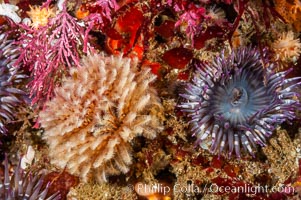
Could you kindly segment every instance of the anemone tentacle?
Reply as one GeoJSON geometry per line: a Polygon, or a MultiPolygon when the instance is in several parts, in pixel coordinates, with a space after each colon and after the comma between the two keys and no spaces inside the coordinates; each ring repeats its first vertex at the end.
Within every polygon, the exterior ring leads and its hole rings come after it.
{"type": "Polygon", "coordinates": [[[21,159],[19,163],[15,168],[12,175],[9,174],[10,167],[9,167],[7,155],[6,154],[4,162],[4,175],[0,177],[0,200],[14,200],[18,199],[27,200],[37,200],[35,199],[44,200],[57,200],[61,199],[60,195],[58,192],[47,197],[48,190],[50,185],[49,183],[43,188],[43,182],[44,180],[43,175],[30,171],[26,173],[21,167],[21,159]]]}
{"type": "Polygon", "coordinates": [[[22,72],[18,67],[14,66],[15,59],[18,57],[19,53],[17,49],[17,46],[13,44],[13,41],[8,39],[6,34],[0,32],[0,134],[6,134],[7,130],[6,125],[11,122],[14,118],[16,114],[16,108],[25,102],[26,92],[21,89],[27,77],[27,75],[22,72]]]}

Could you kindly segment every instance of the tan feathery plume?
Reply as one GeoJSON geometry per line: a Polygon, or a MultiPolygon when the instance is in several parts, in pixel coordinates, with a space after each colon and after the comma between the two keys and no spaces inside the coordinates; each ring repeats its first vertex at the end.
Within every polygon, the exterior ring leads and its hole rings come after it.
{"type": "Polygon", "coordinates": [[[113,57],[107,57],[102,54],[89,56],[83,62],[83,67],[76,69],[75,67],[71,72],[71,77],[66,79],[61,87],[55,90],[55,97],[50,101],[46,103],[46,109],[40,112],[39,118],[41,125],[45,130],[44,137],[49,146],[52,163],[62,168],[66,167],[70,173],[81,176],[85,182],[94,177],[100,182],[105,182],[108,175],[115,175],[128,172],[130,164],[132,163],[130,143],[134,137],[141,135],[151,139],[155,137],[157,132],[162,131],[162,124],[156,115],[163,110],[155,89],[149,85],[154,81],[155,76],[151,74],[149,69],[144,68],[140,71],[137,70],[137,60],[126,59],[121,56],[113,57]]]}
{"type": "Polygon", "coordinates": [[[288,61],[289,62],[296,62],[298,59],[301,53],[301,44],[299,39],[297,38],[295,38],[294,33],[291,31],[290,31],[286,33],[282,33],[282,35],[273,43],[272,44],[272,50],[275,52],[276,56],[276,60],[279,60],[284,62],[288,61]]]}
{"type": "Polygon", "coordinates": [[[38,6],[28,6],[30,7],[30,11],[27,11],[28,16],[29,16],[32,21],[31,26],[35,28],[38,28],[39,26],[43,26],[47,25],[49,18],[51,18],[55,16],[55,9],[53,8],[42,8],[38,6]]]}

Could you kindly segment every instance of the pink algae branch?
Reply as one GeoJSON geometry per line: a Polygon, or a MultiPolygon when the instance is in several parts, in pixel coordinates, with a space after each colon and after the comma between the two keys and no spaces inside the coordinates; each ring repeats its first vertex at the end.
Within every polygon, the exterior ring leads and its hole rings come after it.
{"type": "Polygon", "coordinates": [[[176,22],[175,27],[177,27],[181,25],[182,23],[186,23],[187,24],[186,33],[191,40],[193,45],[194,36],[197,34],[199,34],[201,31],[201,27],[200,25],[203,20],[204,20],[206,12],[206,9],[203,7],[197,7],[192,4],[191,3],[190,9],[182,14],[179,18],[180,19],[176,22]]]}
{"type": "Polygon", "coordinates": [[[63,10],[55,17],[50,20],[47,25],[34,29],[25,25],[20,25],[23,31],[18,42],[21,46],[21,54],[17,62],[20,63],[31,72],[32,80],[28,86],[30,89],[30,96],[32,99],[32,104],[42,105],[53,96],[53,91],[56,85],[59,85],[59,81],[64,75],[68,74],[68,69],[72,66],[79,66],[80,55],[80,50],[84,44],[84,29],[77,23],[76,19],[69,15],[64,5],[63,10]]]}
{"type": "Polygon", "coordinates": [[[84,34],[84,47],[83,52],[87,53],[87,45],[89,37],[88,37],[91,30],[97,26],[102,30],[104,30],[107,25],[108,27],[108,22],[111,22],[112,20],[112,14],[120,8],[116,0],[97,0],[93,5],[93,7],[98,8],[102,11],[100,12],[91,13],[86,17],[84,19],[85,23],[86,21],[87,27],[84,34]]]}

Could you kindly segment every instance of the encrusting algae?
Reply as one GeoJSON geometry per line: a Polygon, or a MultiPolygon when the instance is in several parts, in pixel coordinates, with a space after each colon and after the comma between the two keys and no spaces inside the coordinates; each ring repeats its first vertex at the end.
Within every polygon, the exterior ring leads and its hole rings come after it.
{"type": "Polygon", "coordinates": [[[69,194],[68,195],[68,200],[103,200],[101,199],[113,200],[117,199],[120,200],[137,200],[138,198],[137,194],[129,187],[124,187],[114,184],[110,184],[106,183],[98,184],[92,182],[90,183],[82,183],[70,190],[69,194]]]}
{"type": "Polygon", "coordinates": [[[293,0],[289,1],[285,0],[275,0],[275,10],[283,17],[285,21],[293,26],[296,31],[300,32],[301,30],[301,4],[299,0],[293,0]]]}

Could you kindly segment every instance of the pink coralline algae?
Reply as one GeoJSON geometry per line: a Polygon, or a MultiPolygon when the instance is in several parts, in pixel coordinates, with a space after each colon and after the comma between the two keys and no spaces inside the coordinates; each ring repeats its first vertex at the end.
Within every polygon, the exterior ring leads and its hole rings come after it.
{"type": "Polygon", "coordinates": [[[177,27],[181,25],[182,24],[186,24],[183,26],[186,26],[186,33],[187,35],[191,40],[193,44],[195,34],[201,33],[200,32],[202,28],[201,23],[204,19],[206,11],[206,9],[202,7],[199,8],[193,5],[192,5],[190,9],[182,14],[179,18],[179,19],[175,25],[177,27]]]}
{"type": "Polygon", "coordinates": [[[68,75],[68,69],[74,66],[79,66],[79,59],[80,49],[84,44],[84,30],[78,23],[67,11],[65,7],[56,17],[50,19],[46,26],[41,26],[36,29],[31,28],[25,25],[20,25],[23,30],[17,44],[21,45],[20,56],[17,62],[20,63],[30,71],[33,79],[29,84],[30,92],[30,96],[32,99],[32,104],[37,104],[42,105],[45,101],[50,99],[53,95],[53,90],[55,86],[59,85],[59,81],[63,76],[68,75]]]}

